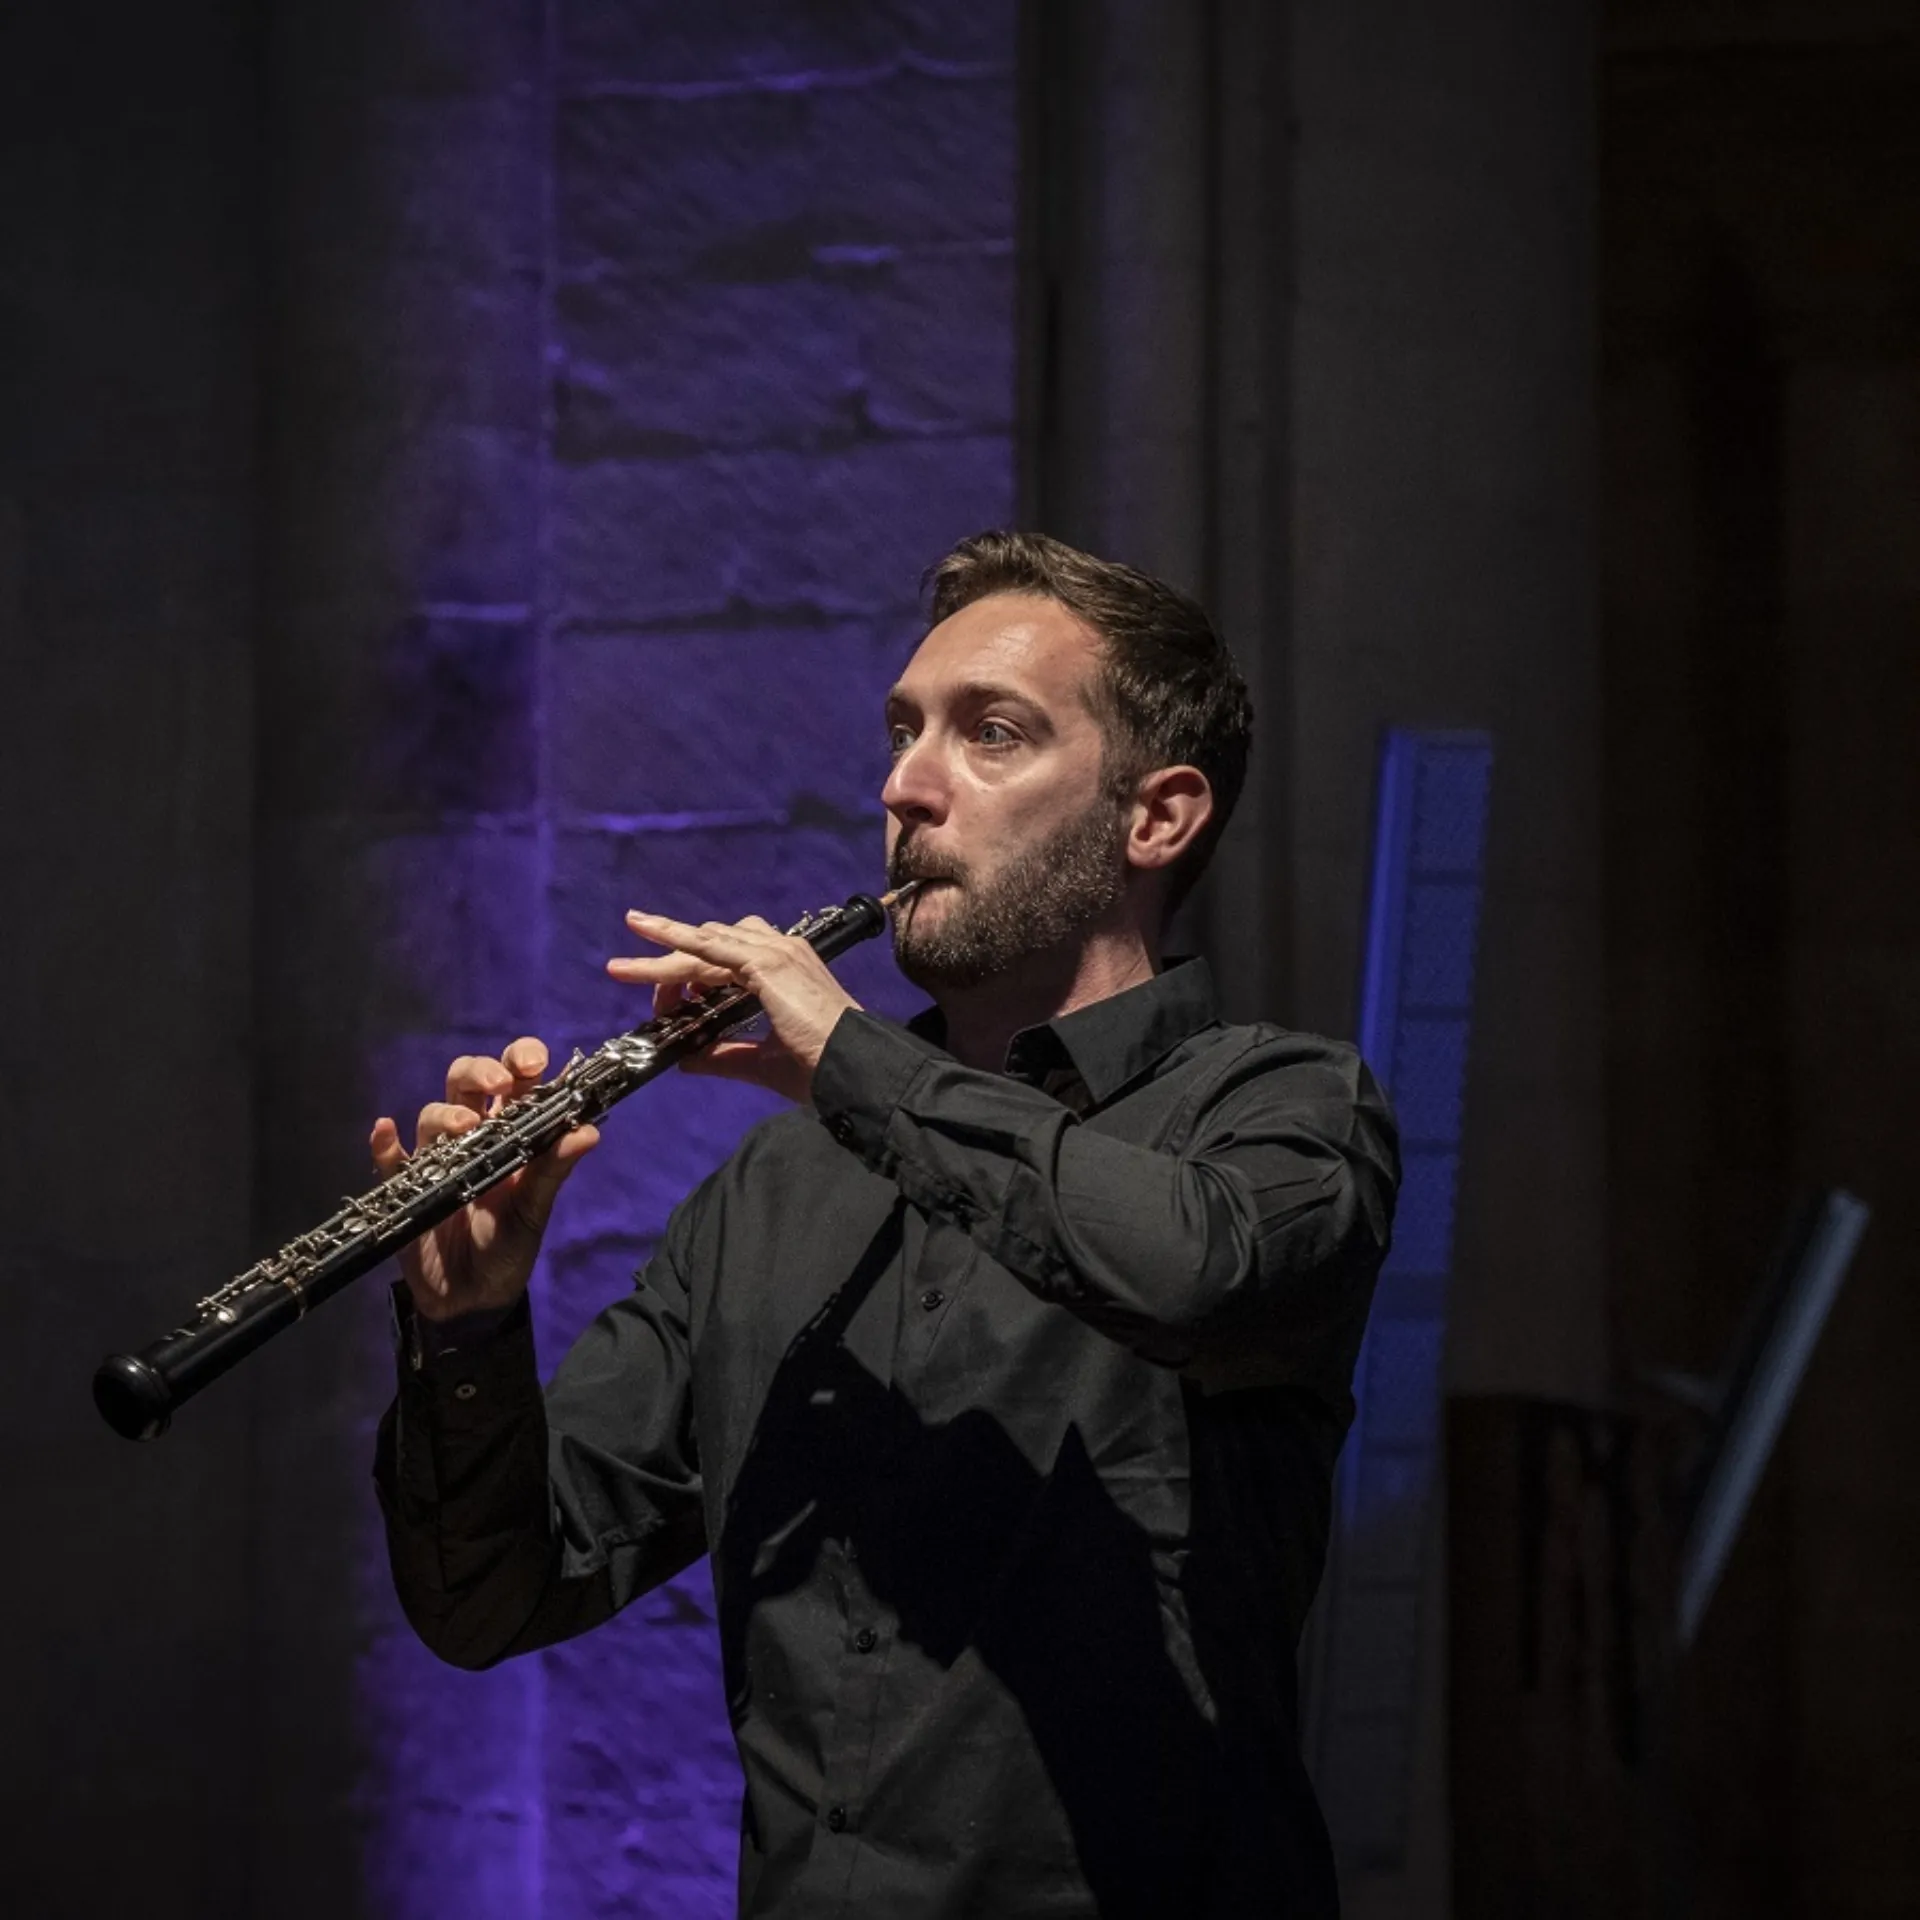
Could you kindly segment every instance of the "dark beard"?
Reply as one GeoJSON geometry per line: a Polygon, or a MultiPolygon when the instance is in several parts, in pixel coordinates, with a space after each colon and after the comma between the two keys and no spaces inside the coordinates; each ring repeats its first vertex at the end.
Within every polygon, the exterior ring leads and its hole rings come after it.
{"type": "Polygon", "coordinates": [[[972,988],[1008,972],[1024,960],[1059,948],[1086,931],[1122,898],[1126,873],[1119,809],[1105,798],[1043,842],[1014,859],[1000,874],[976,890],[963,863],[921,849],[910,832],[897,843],[888,873],[891,886],[915,879],[958,882],[958,894],[938,929],[917,933],[912,910],[895,922],[893,940],[896,962],[905,976],[923,990],[972,988]]]}

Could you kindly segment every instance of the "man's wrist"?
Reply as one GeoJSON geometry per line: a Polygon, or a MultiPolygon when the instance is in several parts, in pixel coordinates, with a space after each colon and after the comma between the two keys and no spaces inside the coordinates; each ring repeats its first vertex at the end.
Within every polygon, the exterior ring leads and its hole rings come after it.
{"type": "Polygon", "coordinates": [[[397,1353],[414,1373],[446,1355],[491,1344],[526,1321],[530,1314],[525,1292],[507,1306],[473,1309],[440,1318],[431,1318],[420,1312],[404,1282],[396,1284],[393,1291],[393,1329],[397,1353]]]}
{"type": "Polygon", "coordinates": [[[886,1137],[889,1120],[929,1062],[925,1049],[896,1025],[855,1007],[842,1015],[829,1038],[813,1081],[813,1106],[833,1137],[880,1171],[888,1171],[886,1137]]]}

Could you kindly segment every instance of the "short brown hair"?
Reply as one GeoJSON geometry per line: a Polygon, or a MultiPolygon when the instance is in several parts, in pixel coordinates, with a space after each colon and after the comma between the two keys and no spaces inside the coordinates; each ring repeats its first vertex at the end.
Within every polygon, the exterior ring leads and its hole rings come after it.
{"type": "Polygon", "coordinates": [[[927,571],[923,582],[934,626],[974,602],[998,592],[1050,597],[1082,620],[1103,642],[1104,664],[1093,693],[1106,741],[1106,774],[1115,799],[1126,799],[1142,776],[1163,766],[1192,765],[1207,776],[1215,810],[1194,844],[1168,874],[1167,911],[1171,913],[1203,873],[1242,791],[1251,741],[1252,706],[1243,678],[1197,602],[1158,579],[1120,563],[1099,559],[1042,533],[994,529],[963,540],[927,571]]]}

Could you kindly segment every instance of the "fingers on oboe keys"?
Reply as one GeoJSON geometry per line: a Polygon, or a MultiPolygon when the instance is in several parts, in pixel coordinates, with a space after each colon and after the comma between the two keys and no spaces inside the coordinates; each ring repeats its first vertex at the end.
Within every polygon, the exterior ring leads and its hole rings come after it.
{"type": "Polygon", "coordinates": [[[446,1075],[446,1099],[423,1106],[419,1115],[417,1145],[422,1148],[444,1135],[465,1132],[506,1100],[523,1093],[539,1083],[548,1063],[548,1049],[537,1038],[523,1037],[512,1042],[501,1059],[488,1056],[461,1056],[452,1062],[446,1075]]]}
{"type": "Polygon", "coordinates": [[[529,1090],[540,1081],[547,1069],[549,1058],[548,1048],[536,1037],[527,1036],[514,1041],[504,1052],[503,1061],[513,1078],[512,1094],[516,1096],[529,1090]]]}
{"type": "Polygon", "coordinates": [[[376,1120],[369,1143],[375,1171],[383,1180],[393,1175],[404,1165],[408,1157],[401,1140],[397,1123],[389,1116],[383,1116],[376,1120]]]}

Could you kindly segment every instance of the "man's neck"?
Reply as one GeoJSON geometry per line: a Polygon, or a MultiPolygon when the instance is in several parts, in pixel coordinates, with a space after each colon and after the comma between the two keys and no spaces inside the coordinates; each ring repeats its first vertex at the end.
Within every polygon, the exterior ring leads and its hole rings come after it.
{"type": "Polygon", "coordinates": [[[970,989],[943,989],[934,996],[946,1023],[946,1049],[964,1065],[1002,1072],[1013,1035],[1148,981],[1161,970],[1158,947],[1144,940],[1137,926],[1093,933],[1070,949],[1034,956],[1006,974],[970,989]]]}

